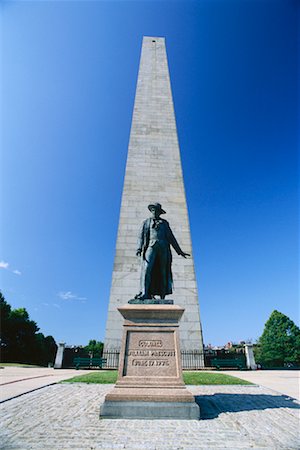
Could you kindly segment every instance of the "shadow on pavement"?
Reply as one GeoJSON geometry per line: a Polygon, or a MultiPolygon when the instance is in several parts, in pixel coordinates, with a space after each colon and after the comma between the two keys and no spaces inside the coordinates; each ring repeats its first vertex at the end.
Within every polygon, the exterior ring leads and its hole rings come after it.
{"type": "Polygon", "coordinates": [[[232,394],[218,393],[211,395],[195,396],[195,400],[201,409],[201,419],[213,419],[217,417],[222,413],[258,410],[262,410],[278,408],[285,408],[300,409],[300,405],[296,400],[284,395],[268,395],[260,394],[262,395],[248,394],[232,394]]]}

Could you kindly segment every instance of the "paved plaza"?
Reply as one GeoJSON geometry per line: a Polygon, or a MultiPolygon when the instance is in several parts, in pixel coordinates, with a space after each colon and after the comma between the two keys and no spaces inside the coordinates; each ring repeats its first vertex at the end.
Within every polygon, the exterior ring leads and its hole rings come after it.
{"type": "Polygon", "coordinates": [[[300,401],[300,370],[267,370],[245,371],[232,371],[224,371],[220,373],[222,373],[231,375],[253,383],[258,385],[263,386],[276,391],[280,393],[297,399],[300,401]]]}
{"type": "Polygon", "coordinates": [[[299,404],[296,400],[266,388],[257,386],[189,386],[201,408],[202,420],[99,420],[99,409],[106,393],[111,389],[113,385],[91,385],[79,384],[60,384],[52,385],[1,403],[1,449],[6,450],[47,449],[52,450],[71,449],[76,450],[109,449],[154,449],[158,450],[191,449],[298,449],[300,444],[298,432],[299,428],[299,404]]]}
{"type": "Polygon", "coordinates": [[[90,373],[86,370],[66,369],[62,369],[56,370],[52,368],[30,367],[25,367],[7,366],[0,369],[0,402],[2,402],[46,386],[60,382],[60,381],[68,379],[78,375],[90,373]]]}

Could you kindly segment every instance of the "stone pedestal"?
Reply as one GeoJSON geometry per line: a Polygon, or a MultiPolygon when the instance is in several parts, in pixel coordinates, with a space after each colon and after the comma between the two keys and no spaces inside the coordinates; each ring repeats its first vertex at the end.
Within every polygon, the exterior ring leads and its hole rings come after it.
{"type": "Polygon", "coordinates": [[[200,419],[200,410],[193,396],[185,387],[182,376],[179,342],[179,321],[185,309],[176,305],[164,304],[128,304],[118,309],[125,320],[120,358],[118,379],[114,388],[106,395],[104,404],[101,405],[100,418],[170,419],[200,419]]]}

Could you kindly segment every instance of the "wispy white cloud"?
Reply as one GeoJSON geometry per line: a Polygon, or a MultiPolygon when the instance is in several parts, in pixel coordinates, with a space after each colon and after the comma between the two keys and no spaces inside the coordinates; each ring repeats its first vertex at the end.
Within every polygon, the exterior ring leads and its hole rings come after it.
{"type": "Polygon", "coordinates": [[[66,300],[73,299],[74,297],[74,295],[70,292],[72,291],[62,292],[62,291],[58,293],[58,296],[62,299],[66,300]]]}
{"type": "Polygon", "coordinates": [[[13,270],[13,273],[17,275],[22,275],[22,274],[19,270],[15,269],[17,270],[13,270]]]}
{"type": "Polygon", "coordinates": [[[64,300],[70,300],[70,301],[74,300],[78,300],[84,302],[88,299],[85,297],[81,297],[76,294],[75,294],[70,291],[62,291],[57,294],[59,298],[60,298],[64,300]]]}
{"type": "Polygon", "coordinates": [[[53,303],[53,306],[59,309],[61,309],[61,306],[59,304],[55,303],[53,303]]]}
{"type": "Polygon", "coordinates": [[[10,264],[8,262],[1,260],[0,263],[0,269],[4,269],[8,270],[17,275],[21,275],[21,272],[19,270],[15,269],[14,270],[10,269],[9,268],[10,264]]]}

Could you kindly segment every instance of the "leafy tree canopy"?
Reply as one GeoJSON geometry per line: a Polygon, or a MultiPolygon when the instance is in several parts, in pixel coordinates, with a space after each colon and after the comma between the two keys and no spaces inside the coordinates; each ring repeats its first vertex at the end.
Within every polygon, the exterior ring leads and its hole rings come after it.
{"type": "Polygon", "coordinates": [[[50,336],[45,337],[42,333],[38,333],[39,329],[35,321],[30,320],[27,310],[23,308],[12,309],[0,291],[0,305],[1,331],[0,335],[1,353],[1,360],[4,362],[15,362],[35,364],[46,365],[54,362],[57,347],[54,338],[50,336]]]}
{"type": "Polygon", "coordinates": [[[102,356],[103,350],[103,346],[104,346],[103,342],[98,341],[94,340],[90,340],[88,345],[84,347],[84,350],[89,353],[91,352],[93,355],[94,356],[102,356]]]}
{"type": "Polygon", "coordinates": [[[300,329],[290,318],[278,311],[274,310],[265,325],[263,333],[258,342],[258,346],[256,352],[256,356],[257,362],[261,364],[265,367],[283,367],[290,364],[295,365],[300,365],[300,329]]]}

